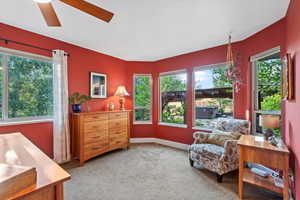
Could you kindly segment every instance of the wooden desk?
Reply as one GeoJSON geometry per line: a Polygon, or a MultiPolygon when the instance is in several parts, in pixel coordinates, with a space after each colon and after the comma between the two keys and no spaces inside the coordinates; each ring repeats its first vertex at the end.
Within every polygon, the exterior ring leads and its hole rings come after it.
{"type": "Polygon", "coordinates": [[[289,158],[289,152],[286,146],[282,144],[281,147],[276,147],[265,141],[256,141],[255,136],[243,135],[240,139],[238,143],[238,149],[240,157],[239,162],[239,193],[240,199],[243,199],[243,182],[248,183],[260,187],[264,188],[283,195],[284,200],[288,200],[288,180],[289,158]],[[249,162],[261,164],[270,167],[283,170],[283,174],[284,188],[276,187],[272,178],[270,177],[264,178],[251,172],[249,168],[245,168],[245,162],[249,162]]]}
{"type": "Polygon", "coordinates": [[[39,149],[34,145],[25,137],[20,133],[13,133],[9,134],[0,134],[0,163],[3,163],[13,165],[19,165],[36,167],[37,173],[37,184],[34,186],[21,191],[13,195],[8,199],[15,200],[15,199],[22,200],[63,200],[63,182],[70,179],[70,175],[58,165],[47,156],[39,149]]]}

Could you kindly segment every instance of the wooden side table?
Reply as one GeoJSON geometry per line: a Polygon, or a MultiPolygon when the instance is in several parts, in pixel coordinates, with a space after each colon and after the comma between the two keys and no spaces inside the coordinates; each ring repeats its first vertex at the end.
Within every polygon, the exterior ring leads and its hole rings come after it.
{"type": "Polygon", "coordinates": [[[244,182],[260,187],[264,188],[283,195],[283,200],[288,200],[288,180],[289,158],[289,151],[286,146],[282,144],[280,147],[276,147],[265,141],[261,137],[246,135],[242,135],[238,143],[238,149],[240,157],[239,162],[239,195],[241,200],[243,199],[244,186],[244,182]],[[249,162],[256,163],[282,170],[283,170],[283,179],[284,187],[282,188],[276,186],[272,177],[264,178],[251,172],[249,168],[245,168],[245,162],[249,162]]]}

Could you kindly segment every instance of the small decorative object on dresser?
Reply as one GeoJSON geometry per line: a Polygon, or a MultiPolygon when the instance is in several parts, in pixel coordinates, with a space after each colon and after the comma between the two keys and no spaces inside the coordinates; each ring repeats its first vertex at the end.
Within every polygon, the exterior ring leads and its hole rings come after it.
{"type": "Polygon", "coordinates": [[[83,165],[85,161],[97,156],[106,152],[111,151],[116,149],[129,147],[130,129],[129,115],[130,111],[102,111],[100,112],[78,113],[73,113],[72,118],[72,153],[73,157],[77,157],[80,161],[80,165],[83,165]]]}
{"type": "Polygon", "coordinates": [[[119,86],[117,89],[116,94],[115,92],[115,96],[119,96],[120,98],[119,103],[120,101],[120,110],[125,110],[125,96],[129,96],[129,94],[126,89],[125,86],[119,86]]]}
{"type": "Polygon", "coordinates": [[[93,98],[107,98],[107,78],[106,74],[103,74],[91,72],[90,77],[90,96],[93,98]]]}
{"type": "Polygon", "coordinates": [[[82,94],[84,95],[80,95],[79,91],[74,93],[69,97],[69,104],[73,105],[72,106],[72,110],[74,113],[78,113],[82,112],[82,105],[83,103],[87,103],[91,98],[92,97],[82,94]]]}

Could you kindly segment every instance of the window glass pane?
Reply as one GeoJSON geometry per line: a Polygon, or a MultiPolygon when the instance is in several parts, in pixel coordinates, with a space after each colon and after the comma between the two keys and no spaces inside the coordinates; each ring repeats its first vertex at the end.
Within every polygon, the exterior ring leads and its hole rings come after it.
{"type": "Polygon", "coordinates": [[[3,89],[3,59],[4,57],[1,53],[0,56],[0,117],[1,119],[3,115],[2,114],[3,105],[2,101],[3,97],[2,95],[3,89]]]}
{"type": "Polygon", "coordinates": [[[149,109],[135,109],[135,121],[150,121],[151,119],[151,113],[149,109]]]}
{"type": "Polygon", "coordinates": [[[258,92],[257,90],[258,106],[257,104],[258,110],[271,111],[277,110],[278,112],[281,108],[281,86],[280,88],[281,80],[281,62],[280,58],[270,58],[272,59],[267,59],[261,60],[257,62],[257,86],[258,92]]]}
{"type": "Polygon", "coordinates": [[[53,80],[52,63],[46,61],[35,59],[28,58],[17,56],[8,56],[8,118],[30,117],[43,116],[51,116],[53,113],[53,80]]]}
{"type": "Polygon", "coordinates": [[[227,68],[226,66],[221,66],[217,67],[195,71],[194,75],[195,89],[195,126],[211,129],[215,124],[218,118],[231,118],[233,115],[233,88],[232,83],[225,75],[227,68]]]}
{"type": "Polygon", "coordinates": [[[135,76],[135,106],[140,106],[144,107],[151,106],[151,77],[149,76],[135,76]]]}
{"type": "Polygon", "coordinates": [[[187,75],[184,71],[183,73],[179,73],[170,75],[164,75],[160,77],[160,88],[161,108],[161,122],[168,123],[182,124],[186,124],[186,93],[187,75]]]}

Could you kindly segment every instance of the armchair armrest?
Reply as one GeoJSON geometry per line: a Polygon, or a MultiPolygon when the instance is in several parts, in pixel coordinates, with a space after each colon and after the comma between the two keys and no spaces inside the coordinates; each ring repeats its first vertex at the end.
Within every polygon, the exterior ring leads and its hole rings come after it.
{"type": "Polygon", "coordinates": [[[193,135],[194,140],[194,144],[198,144],[205,143],[205,140],[206,142],[210,133],[205,132],[201,132],[197,131],[199,132],[194,132],[193,135]]]}
{"type": "Polygon", "coordinates": [[[239,159],[237,143],[238,143],[238,140],[226,140],[225,144],[224,145],[224,153],[221,158],[223,160],[229,162],[227,161],[233,162],[237,161],[239,159]]]}

